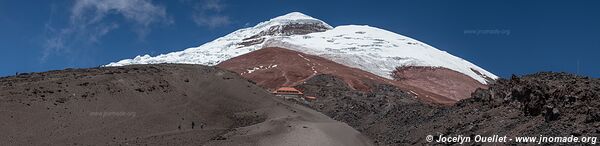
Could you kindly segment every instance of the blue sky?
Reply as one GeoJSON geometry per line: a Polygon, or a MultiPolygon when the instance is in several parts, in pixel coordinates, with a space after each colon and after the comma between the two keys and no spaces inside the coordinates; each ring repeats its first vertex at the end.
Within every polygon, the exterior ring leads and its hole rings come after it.
{"type": "Polygon", "coordinates": [[[411,37],[470,61],[499,76],[507,77],[513,74],[526,74],[541,71],[563,71],[600,78],[600,5],[600,1],[503,0],[491,1],[469,0],[391,0],[387,1],[317,0],[294,1],[290,0],[168,0],[163,1],[151,0],[47,0],[40,1],[26,0],[0,0],[0,76],[13,75],[17,72],[37,72],[57,69],[94,67],[142,54],[156,55],[198,46],[235,30],[253,25],[277,16],[296,11],[318,18],[334,26],[349,24],[362,24],[378,27],[411,37]]]}

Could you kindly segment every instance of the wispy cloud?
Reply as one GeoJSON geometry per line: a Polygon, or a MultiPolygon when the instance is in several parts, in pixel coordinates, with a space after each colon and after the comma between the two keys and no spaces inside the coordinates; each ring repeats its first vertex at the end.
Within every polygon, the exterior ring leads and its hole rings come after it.
{"type": "Polygon", "coordinates": [[[192,15],[192,18],[195,23],[199,26],[205,26],[212,29],[214,28],[226,26],[230,24],[231,24],[230,18],[222,13],[222,12],[226,7],[226,5],[220,0],[205,0],[200,3],[197,3],[194,7],[194,11],[192,15]]]}
{"type": "Polygon", "coordinates": [[[150,31],[149,27],[153,24],[160,23],[170,24],[174,22],[167,16],[165,8],[161,6],[153,4],[148,0],[76,0],[69,12],[69,22],[65,27],[59,28],[54,28],[52,22],[54,10],[51,13],[50,19],[46,25],[46,34],[47,36],[43,45],[44,49],[42,59],[43,62],[51,55],[55,53],[66,53],[71,52],[72,47],[76,45],[86,45],[99,43],[103,36],[120,27],[120,23],[115,20],[110,20],[106,17],[113,15],[122,17],[128,23],[132,24],[132,29],[138,36],[142,40],[150,31]]]}
{"type": "Polygon", "coordinates": [[[203,13],[198,13],[193,15],[193,21],[199,26],[206,26],[212,29],[215,28],[229,25],[231,23],[229,18],[228,16],[220,15],[207,15],[203,13]]]}
{"type": "Polygon", "coordinates": [[[223,10],[224,10],[225,6],[222,2],[221,0],[205,0],[203,6],[202,4],[202,9],[209,10],[211,10],[219,12],[223,10]]]}

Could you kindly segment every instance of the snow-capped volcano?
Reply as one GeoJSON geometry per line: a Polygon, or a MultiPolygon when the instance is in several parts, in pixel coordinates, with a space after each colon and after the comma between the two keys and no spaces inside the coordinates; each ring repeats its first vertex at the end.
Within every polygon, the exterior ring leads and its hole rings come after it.
{"type": "Polygon", "coordinates": [[[186,49],[182,51],[163,54],[153,57],[146,55],[138,56],[133,59],[127,59],[111,63],[105,66],[119,66],[135,64],[177,63],[190,64],[215,65],[230,58],[237,56],[262,48],[265,41],[267,40],[276,39],[282,36],[299,35],[328,30],[333,28],[331,26],[322,21],[303,14],[298,12],[293,12],[288,14],[274,18],[268,21],[262,22],[253,27],[240,29],[220,38],[197,47],[186,49]],[[310,29],[313,31],[294,31],[294,28],[299,28],[301,27],[305,27],[305,29],[310,29]]]}
{"type": "Polygon", "coordinates": [[[266,47],[279,47],[322,57],[347,66],[357,68],[385,78],[392,79],[392,73],[396,68],[413,66],[426,67],[437,67],[446,68],[466,75],[483,84],[487,84],[488,80],[499,78],[493,74],[465,60],[411,38],[378,28],[368,26],[348,25],[333,27],[318,19],[297,12],[293,12],[258,24],[253,27],[241,29],[195,48],[189,48],[182,51],[159,55],[153,57],[148,55],[138,56],[133,59],[127,59],[111,63],[105,66],[119,66],[135,64],[176,63],[211,65],[215,65],[232,58],[266,47]]]}

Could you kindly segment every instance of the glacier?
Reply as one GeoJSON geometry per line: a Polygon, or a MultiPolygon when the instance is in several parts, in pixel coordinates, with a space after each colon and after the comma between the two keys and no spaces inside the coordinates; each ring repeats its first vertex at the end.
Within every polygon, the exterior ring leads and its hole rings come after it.
{"type": "Polygon", "coordinates": [[[411,38],[382,29],[365,25],[345,25],[333,27],[323,21],[303,14],[299,12],[293,12],[288,14],[276,17],[268,21],[262,22],[253,27],[244,28],[197,47],[189,48],[181,51],[164,54],[156,56],[144,55],[107,64],[106,67],[140,64],[176,63],[189,64],[216,65],[223,61],[266,47],[279,47],[322,57],[344,65],[364,70],[379,76],[392,79],[391,72],[398,67],[411,66],[434,67],[442,67],[462,73],[484,84],[488,84],[486,78],[497,79],[497,76],[468,61],[411,38]]]}

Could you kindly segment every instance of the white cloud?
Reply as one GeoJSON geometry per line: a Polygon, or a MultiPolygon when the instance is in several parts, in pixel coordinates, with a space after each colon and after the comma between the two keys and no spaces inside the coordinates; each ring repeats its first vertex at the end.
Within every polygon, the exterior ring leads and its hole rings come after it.
{"type": "Polygon", "coordinates": [[[131,21],[138,25],[145,27],[148,27],[151,23],[164,22],[170,23],[170,21],[167,17],[166,12],[164,7],[154,5],[150,1],[146,0],[78,0],[74,5],[72,10],[70,19],[72,23],[81,23],[85,24],[90,23],[96,23],[100,21],[105,17],[110,14],[119,14],[123,16],[126,20],[131,21]]]}
{"type": "Polygon", "coordinates": [[[231,23],[229,18],[228,16],[216,15],[208,16],[201,13],[197,14],[194,14],[193,16],[193,20],[197,25],[202,26],[206,26],[210,28],[215,28],[228,25],[231,23]]]}
{"type": "Polygon", "coordinates": [[[45,61],[47,57],[54,53],[66,53],[70,52],[71,47],[75,45],[99,43],[102,37],[106,35],[113,30],[119,28],[119,23],[114,20],[105,19],[112,15],[121,17],[126,21],[132,24],[132,29],[138,36],[142,40],[150,31],[149,27],[153,24],[157,23],[170,24],[174,22],[167,16],[165,7],[153,4],[148,0],[76,0],[69,12],[69,21],[65,28],[56,29],[52,27],[52,20],[54,9],[51,13],[50,20],[46,25],[46,30],[48,36],[44,43],[44,48],[42,61],[45,61]]]}
{"type": "Polygon", "coordinates": [[[205,0],[201,2],[203,3],[199,3],[195,5],[194,10],[192,16],[192,20],[199,26],[205,26],[210,28],[214,28],[226,26],[230,24],[231,24],[230,18],[227,16],[220,13],[227,7],[223,4],[221,0],[205,0]]]}
{"type": "Polygon", "coordinates": [[[224,3],[223,5],[221,1],[222,0],[205,0],[203,5],[202,6],[203,9],[208,10],[216,11],[218,12],[222,11],[225,7],[224,3]]]}

